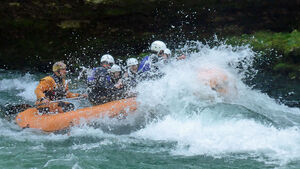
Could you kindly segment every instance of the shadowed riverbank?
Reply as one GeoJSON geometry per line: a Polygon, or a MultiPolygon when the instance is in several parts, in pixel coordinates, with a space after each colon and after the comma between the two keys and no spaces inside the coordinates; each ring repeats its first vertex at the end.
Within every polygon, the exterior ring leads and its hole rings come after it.
{"type": "Polygon", "coordinates": [[[175,1],[155,0],[151,1],[127,0],[120,1],[112,0],[93,0],[61,1],[53,0],[45,2],[36,0],[32,1],[12,1],[6,0],[1,2],[0,11],[0,67],[7,69],[33,69],[48,71],[49,63],[58,60],[67,60],[74,68],[80,65],[91,66],[98,59],[100,54],[110,53],[118,58],[124,59],[131,55],[138,55],[147,50],[150,43],[157,38],[167,42],[168,46],[173,49],[186,40],[198,40],[205,43],[210,40],[216,35],[220,38],[230,39],[230,44],[236,45],[245,44],[251,44],[256,51],[275,49],[278,53],[267,52],[262,56],[271,56],[275,60],[267,67],[273,72],[287,75],[292,79],[299,79],[299,46],[300,36],[298,32],[300,24],[299,0],[287,1],[280,0],[275,2],[271,1],[261,1],[257,0],[237,2],[227,0],[191,1],[175,1]],[[269,39],[281,33],[287,36],[292,36],[292,40],[286,42],[286,38],[278,38],[274,41],[269,39]],[[260,43],[253,43],[248,37],[256,36],[260,43]],[[263,31],[271,33],[258,34],[263,31]],[[284,59],[277,57],[282,55],[284,59]]]}

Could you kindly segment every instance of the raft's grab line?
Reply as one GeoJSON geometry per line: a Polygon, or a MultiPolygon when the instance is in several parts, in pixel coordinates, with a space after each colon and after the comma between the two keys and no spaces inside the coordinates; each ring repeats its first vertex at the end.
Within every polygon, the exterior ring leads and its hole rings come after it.
{"type": "Polygon", "coordinates": [[[63,113],[53,114],[47,114],[39,115],[37,108],[30,108],[20,113],[16,117],[16,123],[22,128],[33,128],[40,129],[44,131],[51,132],[61,130],[69,127],[73,125],[77,125],[83,122],[87,122],[93,119],[98,118],[111,117],[115,117],[121,115],[127,115],[127,113],[132,113],[136,110],[137,106],[136,99],[134,98],[125,99],[114,101],[96,106],[84,108],[73,111],[63,113]]]}

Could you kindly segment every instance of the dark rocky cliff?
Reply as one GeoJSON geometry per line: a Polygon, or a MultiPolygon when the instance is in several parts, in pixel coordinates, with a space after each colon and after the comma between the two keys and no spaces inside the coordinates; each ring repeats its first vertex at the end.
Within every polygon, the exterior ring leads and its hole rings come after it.
{"type": "MultiPolygon", "coordinates": [[[[180,42],[187,40],[202,40],[211,38],[215,33],[220,37],[239,37],[243,34],[252,35],[259,31],[282,32],[290,33],[295,30],[300,30],[300,0],[278,0],[274,1],[264,0],[245,0],[241,1],[225,0],[190,1],[180,0],[175,1],[159,0],[76,0],[72,1],[62,0],[50,0],[46,1],[34,0],[30,1],[16,0],[2,0],[0,4],[0,67],[10,69],[22,69],[34,67],[41,70],[47,70],[48,63],[58,60],[67,59],[74,64],[78,59],[81,64],[92,65],[91,61],[103,54],[108,52],[120,58],[130,55],[137,55],[147,49],[152,40],[157,39],[163,40],[173,47],[180,42]]],[[[295,52],[293,57],[300,58],[299,53],[295,52]]],[[[298,66],[300,61],[296,59],[293,64],[298,66]]]]}

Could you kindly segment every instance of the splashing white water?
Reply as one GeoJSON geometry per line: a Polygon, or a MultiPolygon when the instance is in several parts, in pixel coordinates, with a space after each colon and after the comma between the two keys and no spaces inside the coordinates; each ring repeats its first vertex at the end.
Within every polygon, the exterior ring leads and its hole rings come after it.
{"type": "Polygon", "coordinates": [[[26,73],[24,76],[16,78],[10,79],[6,79],[0,80],[0,91],[6,91],[17,90],[19,91],[17,95],[22,97],[26,100],[33,101],[37,100],[34,94],[35,87],[36,87],[38,83],[39,82],[34,79],[33,75],[26,73]]]}
{"type": "Polygon", "coordinates": [[[271,158],[279,160],[279,163],[286,163],[292,160],[299,159],[300,143],[299,144],[300,136],[298,128],[292,128],[281,130],[279,130],[273,127],[267,127],[250,120],[241,120],[237,121],[233,120],[213,122],[213,119],[202,119],[198,117],[194,117],[193,119],[187,119],[181,120],[169,116],[157,123],[150,124],[150,125],[134,134],[136,137],[145,139],[170,141],[171,142],[176,142],[177,144],[176,148],[172,151],[172,154],[177,155],[203,155],[216,156],[216,157],[229,155],[233,153],[254,153],[258,155],[262,154],[271,158]]]}
{"type": "Polygon", "coordinates": [[[196,42],[194,46],[189,46],[189,48],[193,48],[195,52],[191,53],[188,59],[181,61],[176,61],[169,64],[161,69],[165,74],[164,78],[154,81],[147,81],[138,85],[137,89],[140,94],[138,97],[141,107],[145,107],[145,113],[150,112],[158,116],[163,114],[163,118],[155,121],[151,121],[146,127],[132,134],[139,138],[177,142],[177,147],[173,152],[174,154],[187,155],[216,155],[232,153],[250,153],[263,154],[274,159],[278,159],[281,163],[285,163],[291,160],[300,158],[300,135],[299,130],[300,120],[299,116],[300,112],[299,108],[290,108],[284,105],[279,104],[265,94],[251,89],[242,82],[242,80],[252,64],[254,53],[248,48],[234,48],[223,45],[211,48],[196,42]],[[249,116],[257,116],[253,119],[245,118],[219,118],[215,109],[207,109],[206,106],[210,106],[214,107],[218,103],[227,103],[233,106],[231,110],[224,110],[226,114],[231,114],[235,105],[244,106],[245,110],[241,109],[237,114],[243,114],[246,110],[250,112],[249,116]],[[202,82],[214,77],[210,72],[205,70],[212,70],[221,76],[224,74],[228,77],[228,86],[226,94],[213,90],[209,83],[202,82]],[[281,129],[271,125],[266,125],[257,121],[258,116],[266,117],[276,123],[287,125],[281,129]],[[204,76],[199,79],[199,73],[204,76]],[[197,107],[192,110],[191,106],[197,107]]]}

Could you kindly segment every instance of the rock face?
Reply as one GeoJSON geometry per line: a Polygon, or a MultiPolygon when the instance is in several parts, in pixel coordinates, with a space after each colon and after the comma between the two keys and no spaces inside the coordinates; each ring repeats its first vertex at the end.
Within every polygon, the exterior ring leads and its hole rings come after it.
{"type": "MultiPolygon", "coordinates": [[[[168,0],[76,0],[72,1],[50,0],[46,1],[36,0],[29,1],[9,0],[2,0],[0,6],[0,68],[21,69],[34,67],[43,70],[48,70],[49,62],[68,59],[72,63],[79,63],[92,66],[92,61],[100,55],[108,52],[120,58],[139,54],[148,48],[150,42],[154,39],[161,39],[174,44],[167,44],[172,46],[181,41],[189,39],[200,40],[204,38],[209,38],[216,34],[220,37],[254,33],[260,30],[269,30],[275,32],[290,32],[300,28],[300,0],[294,0],[289,1],[283,0],[270,1],[252,0],[237,1],[225,0],[190,1],[178,0],[174,1],[168,0]]],[[[299,50],[295,46],[295,52],[289,55],[299,63],[299,50]]],[[[277,70],[281,69],[277,66],[277,70]]]]}

